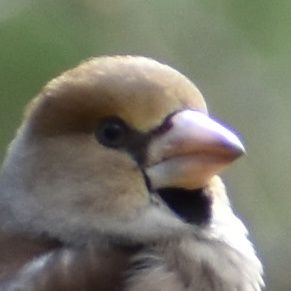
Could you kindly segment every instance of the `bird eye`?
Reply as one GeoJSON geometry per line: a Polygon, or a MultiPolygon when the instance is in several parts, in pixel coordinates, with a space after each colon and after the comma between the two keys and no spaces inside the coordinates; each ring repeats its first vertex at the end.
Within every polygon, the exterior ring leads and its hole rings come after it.
{"type": "Polygon", "coordinates": [[[104,145],[110,147],[116,148],[121,147],[124,145],[126,133],[127,133],[127,127],[121,120],[113,118],[115,119],[106,120],[100,123],[95,132],[96,137],[99,142],[104,145]]]}

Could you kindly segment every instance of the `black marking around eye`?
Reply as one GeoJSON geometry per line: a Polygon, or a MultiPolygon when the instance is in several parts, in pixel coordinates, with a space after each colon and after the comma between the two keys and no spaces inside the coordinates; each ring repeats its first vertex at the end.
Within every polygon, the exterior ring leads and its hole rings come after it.
{"type": "Polygon", "coordinates": [[[97,126],[94,133],[99,143],[107,147],[116,149],[117,150],[127,151],[137,162],[140,166],[145,162],[147,146],[152,136],[151,132],[147,133],[143,133],[139,131],[128,126],[125,122],[120,119],[116,117],[110,117],[101,121],[97,126]]]}
{"type": "Polygon", "coordinates": [[[95,130],[95,134],[96,138],[102,145],[119,150],[127,151],[137,162],[141,166],[143,166],[146,160],[147,150],[148,145],[153,137],[162,134],[167,131],[172,127],[171,116],[174,114],[171,114],[165,119],[161,125],[147,132],[142,132],[135,129],[126,124],[124,121],[117,117],[110,117],[103,120],[98,124],[95,130]]]}

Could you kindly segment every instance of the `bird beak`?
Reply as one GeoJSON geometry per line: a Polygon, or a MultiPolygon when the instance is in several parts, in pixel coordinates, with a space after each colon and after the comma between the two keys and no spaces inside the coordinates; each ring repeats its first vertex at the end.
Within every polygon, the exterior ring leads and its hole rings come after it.
{"type": "Polygon", "coordinates": [[[145,171],[150,181],[151,186],[154,190],[171,187],[177,187],[187,189],[197,189],[203,187],[208,183],[209,179],[220,172],[233,161],[242,155],[246,151],[238,137],[228,129],[212,119],[207,115],[198,111],[186,110],[177,113],[168,120],[169,126],[167,130],[154,137],[149,145],[147,165],[145,171]]]}

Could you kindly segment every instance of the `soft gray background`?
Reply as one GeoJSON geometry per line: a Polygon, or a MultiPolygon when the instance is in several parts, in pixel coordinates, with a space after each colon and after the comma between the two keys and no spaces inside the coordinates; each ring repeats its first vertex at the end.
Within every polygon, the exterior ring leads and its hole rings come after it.
{"type": "Polygon", "coordinates": [[[234,206],[249,228],[265,267],[268,290],[291,291],[291,285],[291,225],[290,196],[291,180],[290,176],[291,122],[291,1],[253,0],[122,0],[0,0],[0,156],[2,160],[6,148],[20,122],[23,108],[30,98],[36,94],[46,81],[90,56],[109,54],[138,54],[152,57],[169,64],[181,71],[194,81],[205,95],[211,113],[236,128],[243,138],[249,155],[237,163],[224,175],[234,206]]]}

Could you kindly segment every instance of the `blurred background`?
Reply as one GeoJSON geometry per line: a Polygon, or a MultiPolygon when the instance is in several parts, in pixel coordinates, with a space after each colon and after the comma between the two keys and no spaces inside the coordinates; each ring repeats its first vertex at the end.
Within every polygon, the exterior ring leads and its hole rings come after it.
{"type": "Polygon", "coordinates": [[[24,105],[34,96],[47,81],[64,70],[74,66],[82,60],[92,56],[119,54],[135,54],[148,56],[169,64],[185,74],[196,83],[206,97],[211,114],[231,125],[241,134],[246,146],[248,155],[239,161],[224,175],[234,207],[250,230],[252,239],[265,266],[267,290],[291,291],[291,285],[291,152],[291,1],[259,0],[177,0],[55,0],[0,0],[0,159],[2,160],[7,146],[21,120],[24,105]]]}

